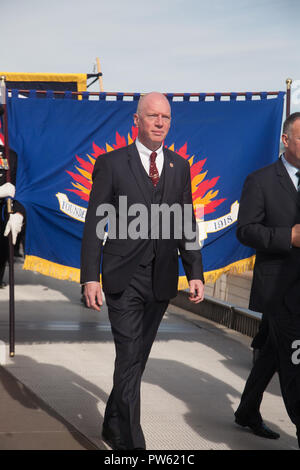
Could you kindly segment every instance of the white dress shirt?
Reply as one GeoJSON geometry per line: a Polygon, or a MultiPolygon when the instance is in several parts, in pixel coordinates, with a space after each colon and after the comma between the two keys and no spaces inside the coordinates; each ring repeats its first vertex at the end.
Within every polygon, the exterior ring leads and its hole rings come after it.
{"type": "Polygon", "coordinates": [[[298,186],[299,180],[297,175],[295,174],[300,170],[294,166],[289,163],[285,158],[284,154],[282,154],[281,157],[283,163],[294,185],[297,190],[298,190],[298,186]]]}
{"type": "MultiPolygon", "coordinates": [[[[137,138],[135,142],[139,154],[144,168],[148,175],[149,175],[150,165],[150,156],[153,151],[144,146],[137,138]]],[[[160,176],[162,171],[164,161],[163,146],[161,145],[157,151],[156,149],[157,156],[155,162],[160,176]]]]}

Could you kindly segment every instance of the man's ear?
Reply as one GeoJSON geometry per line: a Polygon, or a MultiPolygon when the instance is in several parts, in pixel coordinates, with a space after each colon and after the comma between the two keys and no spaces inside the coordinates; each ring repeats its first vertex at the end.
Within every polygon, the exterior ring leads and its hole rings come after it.
{"type": "Polygon", "coordinates": [[[288,135],[286,134],[282,134],[282,142],[285,147],[289,146],[288,145],[288,135]]]}

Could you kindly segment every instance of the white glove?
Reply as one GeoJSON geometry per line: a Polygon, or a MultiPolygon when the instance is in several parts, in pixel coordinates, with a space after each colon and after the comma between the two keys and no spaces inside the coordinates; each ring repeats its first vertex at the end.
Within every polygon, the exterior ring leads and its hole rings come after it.
{"type": "Polygon", "coordinates": [[[0,198],[5,198],[7,197],[14,198],[15,194],[15,187],[13,184],[9,183],[6,183],[0,186],[0,198]]]}
{"type": "Polygon", "coordinates": [[[13,213],[15,214],[10,214],[9,219],[6,225],[4,233],[4,236],[8,236],[11,231],[12,237],[12,241],[13,245],[15,245],[17,237],[17,236],[20,232],[22,228],[24,218],[22,214],[18,213],[13,213]]]}

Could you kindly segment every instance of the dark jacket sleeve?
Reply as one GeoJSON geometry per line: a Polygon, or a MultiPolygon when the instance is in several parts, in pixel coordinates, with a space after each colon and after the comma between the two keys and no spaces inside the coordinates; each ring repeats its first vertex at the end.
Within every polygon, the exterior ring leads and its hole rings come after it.
{"type": "MultiPolygon", "coordinates": [[[[10,181],[15,187],[16,183],[17,167],[17,162],[18,158],[16,153],[14,150],[10,149],[9,154],[10,174],[10,181]]],[[[12,207],[13,213],[19,212],[23,215],[24,219],[26,215],[26,211],[24,207],[20,202],[15,199],[14,199],[12,203],[12,207]]],[[[1,146],[1,151],[5,148],[1,146]]]]}
{"type": "MultiPolygon", "coordinates": [[[[183,236],[179,245],[179,249],[184,269],[188,280],[199,279],[204,281],[202,258],[198,237],[197,226],[194,211],[192,209],[191,214],[192,219],[188,221],[188,226],[183,227],[183,236]],[[189,230],[193,236],[191,239],[187,238],[186,229],[190,226],[189,230]]],[[[183,196],[183,209],[185,204],[193,206],[191,187],[190,167],[188,163],[185,164],[185,184],[183,196]]],[[[185,225],[185,221],[182,222],[185,225]]]]}
{"type": "MultiPolygon", "coordinates": [[[[249,246],[257,250],[273,253],[284,253],[291,250],[291,227],[279,227],[266,222],[267,211],[263,186],[256,174],[250,174],[247,178],[244,184],[239,209],[237,229],[237,237],[242,244],[249,246]]],[[[267,208],[270,210],[273,208],[267,208]]]]}
{"type": "MultiPolygon", "coordinates": [[[[10,175],[11,183],[16,186],[17,166],[17,162],[18,158],[16,152],[12,150],[10,150],[10,175]]],[[[14,199],[13,202],[12,208],[14,213],[18,212],[22,214],[25,219],[26,213],[26,211],[24,207],[18,200],[14,199]]]]}
{"type": "Polygon", "coordinates": [[[113,190],[112,181],[112,174],[111,167],[109,163],[108,156],[98,157],[95,165],[92,177],[93,183],[86,215],[81,248],[81,276],[80,283],[91,281],[95,281],[99,282],[100,274],[100,267],[101,255],[103,244],[103,233],[99,233],[98,224],[103,222],[104,216],[97,216],[97,208],[101,205],[112,203],[113,190]]]}

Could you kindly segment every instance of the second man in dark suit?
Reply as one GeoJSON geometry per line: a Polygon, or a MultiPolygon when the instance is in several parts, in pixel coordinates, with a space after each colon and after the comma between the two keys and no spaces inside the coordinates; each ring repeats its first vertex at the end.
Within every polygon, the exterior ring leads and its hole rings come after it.
{"type": "Polygon", "coordinates": [[[294,113],[284,122],[282,139],[285,151],[278,161],[249,175],[245,182],[241,199],[238,220],[237,236],[242,243],[255,249],[256,256],[249,308],[263,313],[267,328],[268,336],[253,367],[243,392],[240,404],[235,414],[236,422],[243,426],[248,426],[255,434],[268,438],[278,438],[279,434],[272,431],[263,422],[260,412],[260,406],[264,392],[275,371],[278,371],[283,399],[288,413],[297,430],[298,440],[300,445],[300,363],[297,357],[297,345],[300,345],[300,194],[299,190],[300,172],[300,113],[294,113]]]}

